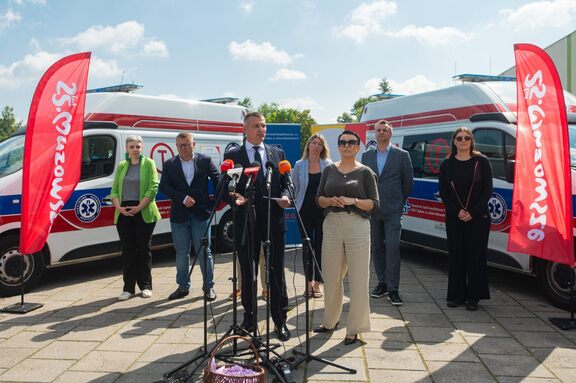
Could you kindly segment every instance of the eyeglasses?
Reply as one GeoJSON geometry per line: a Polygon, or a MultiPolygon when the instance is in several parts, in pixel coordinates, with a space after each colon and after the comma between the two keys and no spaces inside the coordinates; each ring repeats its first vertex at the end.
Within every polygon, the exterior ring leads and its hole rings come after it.
{"type": "Polygon", "coordinates": [[[460,142],[467,141],[465,142],[471,141],[472,138],[469,136],[457,136],[456,135],[455,140],[460,142]]]}
{"type": "Polygon", "coordinates": [[[184,149],[190,148],[194,145],[192,144],[181,144],[177,145],[177,146],[184,149]]]}
{"type": "Polygon", "coordinates": [[[354,139],[352,140],[338,140],[338,146],[342,146],[345,147],[347,146],[354,147],[358,145],[358,141],[354,139]]]}

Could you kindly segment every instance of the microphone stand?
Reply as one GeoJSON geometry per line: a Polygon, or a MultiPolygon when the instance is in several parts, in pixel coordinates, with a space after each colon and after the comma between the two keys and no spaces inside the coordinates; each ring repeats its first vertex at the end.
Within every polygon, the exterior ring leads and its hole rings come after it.
{"type": "MultiPolygon", "coordinates": [[[[344,370],[352,374],[357,374],[356,370],[319,357],[312,354],[310,350],[310,317],[309,298],[306,296],[305,303],[305,327],[306,333],[305,337],[306,345],[306,350],[304,353],[297,350],[293,350],[293,354],[301,356],[291,365],[295,368],[304,362],[308,363],[312,361],[316,361],[322,363],[344,370]]],[[[298,223],[302,236],[302,246],[308,248],[309,252],[308,267],[316,267],[318,264],[312,244],[307,234],[300,214],[297,208],[295,210],[298,223]],[[310,259],[312,260],[312,264],[310,264],[310,259]]],[[[296,207],[293,186],[290,182],[288,185],[288,189],[292,205],[296,207]]],[[[305,272],[305,291],[307,292],[310,281],[309,278],[309,273],[305,272]]]]}
{"type": "MultiPolygon", "coordinates": [[[[200,359],[202,359],[198,366],[208,359],[212,351],[208,353],[207,338],[207,299],[206,292],[203,290],[203,347],[200,354],[197,355],[188,361],[173,369],[163,375],[164,379],[169,379],[168,382],[172,380],[172,376],[179,372],[178,379],[180,379],[183,374],[188,377],[192,376],[198,367],[188,374],[185,372],[179,373],[189,365],[200,359]]],[[[225,188],[222,186],[226,178],[223,177],[218,186],[219,190],[214,201],[214,205],[208,220],[208,224],[201,239],[201,245],[199,250],[195,256],[189,272],[189,278],[190,278],[197,260],[201,253],[204,257],[205,266],[208,261],[207,251],[208,245],[208,233],[210,230],[212,221],[224,194],[225,188]]],[[[229,329],[225,336],[228,336],[231,331],[229,329]]],[[[217,346],[218,342],[217,343],[213,349],[217,346]]]]}

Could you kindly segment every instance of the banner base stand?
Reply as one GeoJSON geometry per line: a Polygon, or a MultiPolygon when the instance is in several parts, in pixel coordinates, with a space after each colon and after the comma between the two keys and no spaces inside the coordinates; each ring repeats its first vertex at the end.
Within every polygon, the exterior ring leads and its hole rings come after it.
{"type": "Polygon", "coordinates": [[[565,331],[576,330],[576,322],[574,319],[568,318],[549,318],[549,320],[552,324],[560,329],[565,331]]]}
{"type": "Polygon", "coordinates": [[[37,309],[43,307],[43,304],[37,303],[17,303],[6,307],[2,309],[0,309],[0,312],[4,313],[21,314],[25,314],[32,311],[37,309]]]}

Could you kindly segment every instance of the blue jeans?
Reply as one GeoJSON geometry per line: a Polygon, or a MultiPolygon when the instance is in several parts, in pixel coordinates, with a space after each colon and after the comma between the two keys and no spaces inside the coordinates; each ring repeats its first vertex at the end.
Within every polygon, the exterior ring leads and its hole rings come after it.
{"type": "Polygon", "coordinates": [[[199,219],[191,215],[185,223],[177,223],[171,222],[171,228],[173,243],[176,255],[176,267],[177,271],[176,280],[179,288],[186,290],[190,289],[189,267],[190,269],[190,254],[191,244],[193,244],[196,255],[198,259],[203,277],[203,291],[207,293],[213,286],[213,272],[214,266],[213,257],[210,248],[210,227],[207,232],[207,241],[206,254],[207,262],[205,262],[205,255],[199,253],[201,245],[201,241],[206,229],[210,222],[206,219],[199,219]]]}

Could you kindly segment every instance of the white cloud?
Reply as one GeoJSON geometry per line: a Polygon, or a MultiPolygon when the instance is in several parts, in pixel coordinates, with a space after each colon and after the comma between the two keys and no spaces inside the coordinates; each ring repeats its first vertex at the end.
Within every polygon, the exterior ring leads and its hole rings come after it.
{"type": "Polygon", "coordinates": [[[65,38],[60,40],[66,45],[73,45],[83,50],[91,50],[101,48],[116,54],[139,51],[146,55],[160,57],[168,57],[168,50],[164,41],[154,40],[145,36],[145,26],[135,21],[128,21],[112,26],[93,26],[71,38],[65,38]]]}
{"type": "Polygon", "coordinates": [[[280,107],[285,108],[293,108],[301,111],[305,109],[316,110],[321,110],[325,108],[320,105],[313,99],[309,97],[304,97],[302,98],[291,98],[280,100],[278,103],[280,107]]]}
{"type": "Polygon", "coordinates": [[[8,9],[4,14],[0,14],[0,30],[7,28],[21,21],[22,17],[11,9],[8,9]]]}
{"type": "Polygon", "coordinates": [[[395,14],[397,10],[397,4],[392,1],[388,1],[378,0],[371,3],[363,3],[355,9],[352,12],[347,18],[349,22],[347,25],[334,28],[333,33],[337,36],[351,39],[358,43],[363,43],[367,36],[371,33],[377,33],[381,31],[381,21],[388,16],[395,14]]]}
{"type": "Polygon", "coordinates": [[[58,60],[63,55],[48,53],[50,52],[40,51],[33,54],[28,54],[21,60],[14,62],[8,66],[4,66],[0,65],[0,88],[5,88],[14,89],[26,84],[30,85],[39,80],[40,77],[48,67],[58,60]]]}
{"type": "Polygon", "coordinates": [[[246,13],[252,13],[253,10],[256,3],[255,1],[249,0],[244,0],[240,2],[240,6],[242,10],[246,13]]]}
{"type": "Polygon", "coordinates": [[[292,56],[285,51],[275,47],[269,42],[264,42],[260,44],[256,43],[251,40],[247,40],[239,44],[233,40],[229,45],[229,52],[235,60],[241,59],[248,61],[253,61],[272,62],[284,65],[291,63],[294,58],[302,56],[300,55],[296,55],[292,56]]]}
{"type": "Polygon", "coordinates": [[[467,42],[473,37],[473,34],[463,32],[453,27],[441,27],[439,28],[430,26],[420,27],[413,25],[407,25],[398,31],[394,32],[389,31],[384,33],[387,37],[402,38],[413,38],[421,44],[432,46],[439,46],[467,42]]]}
{"type": "Polygon", "coordinates": [[[222,97],[236,97],[236,93],[232,91],[227,91],[223,93],[222,97]]]}
{"type": "Polygon", "coordinates": [[[576,12],[576,0],[551,0],[549,1],[538,1],[525,4],[515,9],[503,9],[499,11],[503,18],[505,23],[513,26],[515,30],[536,30],[541,28],[558,27],[563,27],[575,24],[576,12]]]}
{"type": "Polygon", "coordinates": [[[304,72],[282,68],[277,71],[274,76],[270,78],[271,81],[288,80],[294,80],[307,79],[307,75],[304,72]]]}
{"type": "MultiPolygon", "coordinates": [[[[428,79],[422,75],[417,75],[402,82],[398,82],[390,79],[388,79],[388,84],[390,85],[393,94],[399,94],[403,95],[419,93],[441,88],[451,84],[436,83],[428,79]]],[[[378,86],[381,80],[380,78],[371,78],[365,82],[362,94],[367,95],[371,95],[380,93],[378,86]]]]}
{"type": "Polygon", "coordinates": [[[144,51],[146,55],[160,57],[168,57],[169,55],[168,50],[165,43],[162,41],[150,41],[144,45],[144,51]]]}
{"type": "Polygon", "coordinates": [[[119,68],[116,60],[103,60],[93,56],[90,63],[89,74],[91,77],[102,78],[110,78],[114,77],[119,78],[123,73],[123,69],[119,68]]]}

